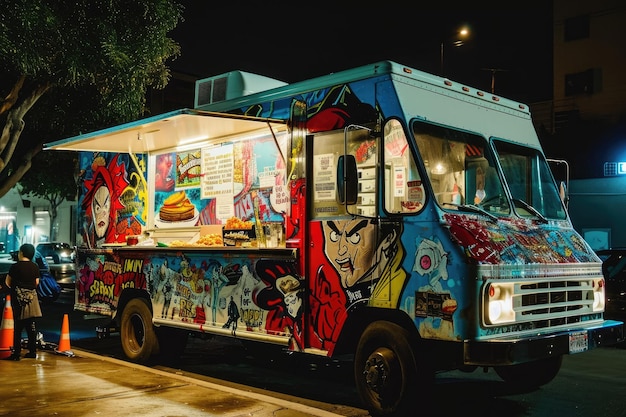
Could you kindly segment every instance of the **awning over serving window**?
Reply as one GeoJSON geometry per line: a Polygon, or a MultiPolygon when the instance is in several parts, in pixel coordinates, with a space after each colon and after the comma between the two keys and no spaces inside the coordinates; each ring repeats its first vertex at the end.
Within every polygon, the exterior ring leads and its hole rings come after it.
{"type": "Polygon", "coordinates": [[[201,111],[189,109],[182,109],[152,117],[57,141],[44,144],[44,150],[100,151],[105,152],[130,153],[149,153],[186,146],[196,146],[211,142],[215,140],[245,134],[254,134],[265,135],[269,133],[276,134],[287,129],[286,122],[279,120],[201,111]]]}

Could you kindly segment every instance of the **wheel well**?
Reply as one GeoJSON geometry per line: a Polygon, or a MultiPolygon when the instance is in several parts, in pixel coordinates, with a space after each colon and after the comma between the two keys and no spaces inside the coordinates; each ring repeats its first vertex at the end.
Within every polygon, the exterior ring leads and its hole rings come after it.
{"type": "Polygon", "coordinates": [[[138,298],[142,299],[148,306],[152,314],[152,304],[149,295],[145,290],[141,290],[132,288],[128,288],[123,290],[119,297],[117,306],[113,320],[119,327],[122,313],[126,305],[129,301],[133,299],[138,298]]]}
{"type": "Polygon", "coordinates": [[[404,311],[393,309],[387,309],[366,307],[351,312],[344,325],[332,356],[338,355],[353,354],[355,351],[361,335],[370,323],[377,321],[382,320],[392,322],[406,329],[409,333],[412,344],[419,340],[419,335],[412,320],[404,311]]]}

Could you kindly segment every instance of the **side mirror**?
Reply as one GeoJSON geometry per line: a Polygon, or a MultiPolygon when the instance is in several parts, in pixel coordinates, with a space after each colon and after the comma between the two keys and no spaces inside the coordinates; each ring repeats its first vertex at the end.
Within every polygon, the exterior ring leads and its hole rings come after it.
{"type": "Polygon", "coordinates": [[[358,176],[356,160],[354,155],[341,155],[338,160],[337,175],[338,195],[339,203],[347,205],[352,205],[357,203],[358,185],[358,176]]]}

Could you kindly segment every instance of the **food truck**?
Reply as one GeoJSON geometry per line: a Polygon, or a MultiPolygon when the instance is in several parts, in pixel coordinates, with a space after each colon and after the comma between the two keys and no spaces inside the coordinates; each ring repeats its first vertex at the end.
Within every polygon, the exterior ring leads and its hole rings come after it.
{"type": "Polygon", "coordinates": [[[288,351],[333,358],[345,354],[353,360],[356,387],[365,407],[375,416],[409,415],[415,406],[414,393],[430,386],[437,371],[492,369],[505,381],[533,388],[549,382],[558,374],[563,356],[617,343],[623,338],[623,323],[604,319],[605,295],[600,260],[572,226],[536,134],[527,105],[387,60],[289,85],[240,71],[197,81],[195,109],[184,109],[46,144],[46,149],[79,151],[82,189],[78,203],[79,223],[75,310],[111,316],[111,326],[119,329],[123,351],[130,360],[144,362],[155,356],[172,357],[181,354],[190,334],[220,335],[281,346],[288,351]]]}

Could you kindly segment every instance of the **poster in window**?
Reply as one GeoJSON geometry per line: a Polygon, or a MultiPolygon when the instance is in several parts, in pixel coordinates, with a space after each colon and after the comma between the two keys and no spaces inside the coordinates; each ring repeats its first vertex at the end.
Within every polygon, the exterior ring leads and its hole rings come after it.
{"type": "Polygon", "coordinates": [[[314,197],[315,201],[334,201],[336,197],[336,185],[334,176],[335,172],[334,158],[334,154],[331,153],[325,154],[316,155],[314,159],[314,173],[315,177],[314,186],[314,197]]]}
{"type": "Polygon", "coordinates": [[[199,149],[194,151],[184,152],[180,152],[176,154],[176,188],[179,189],[181,188],[196,187],[200,186],[201,174],[201,152],[199,149]]]}

